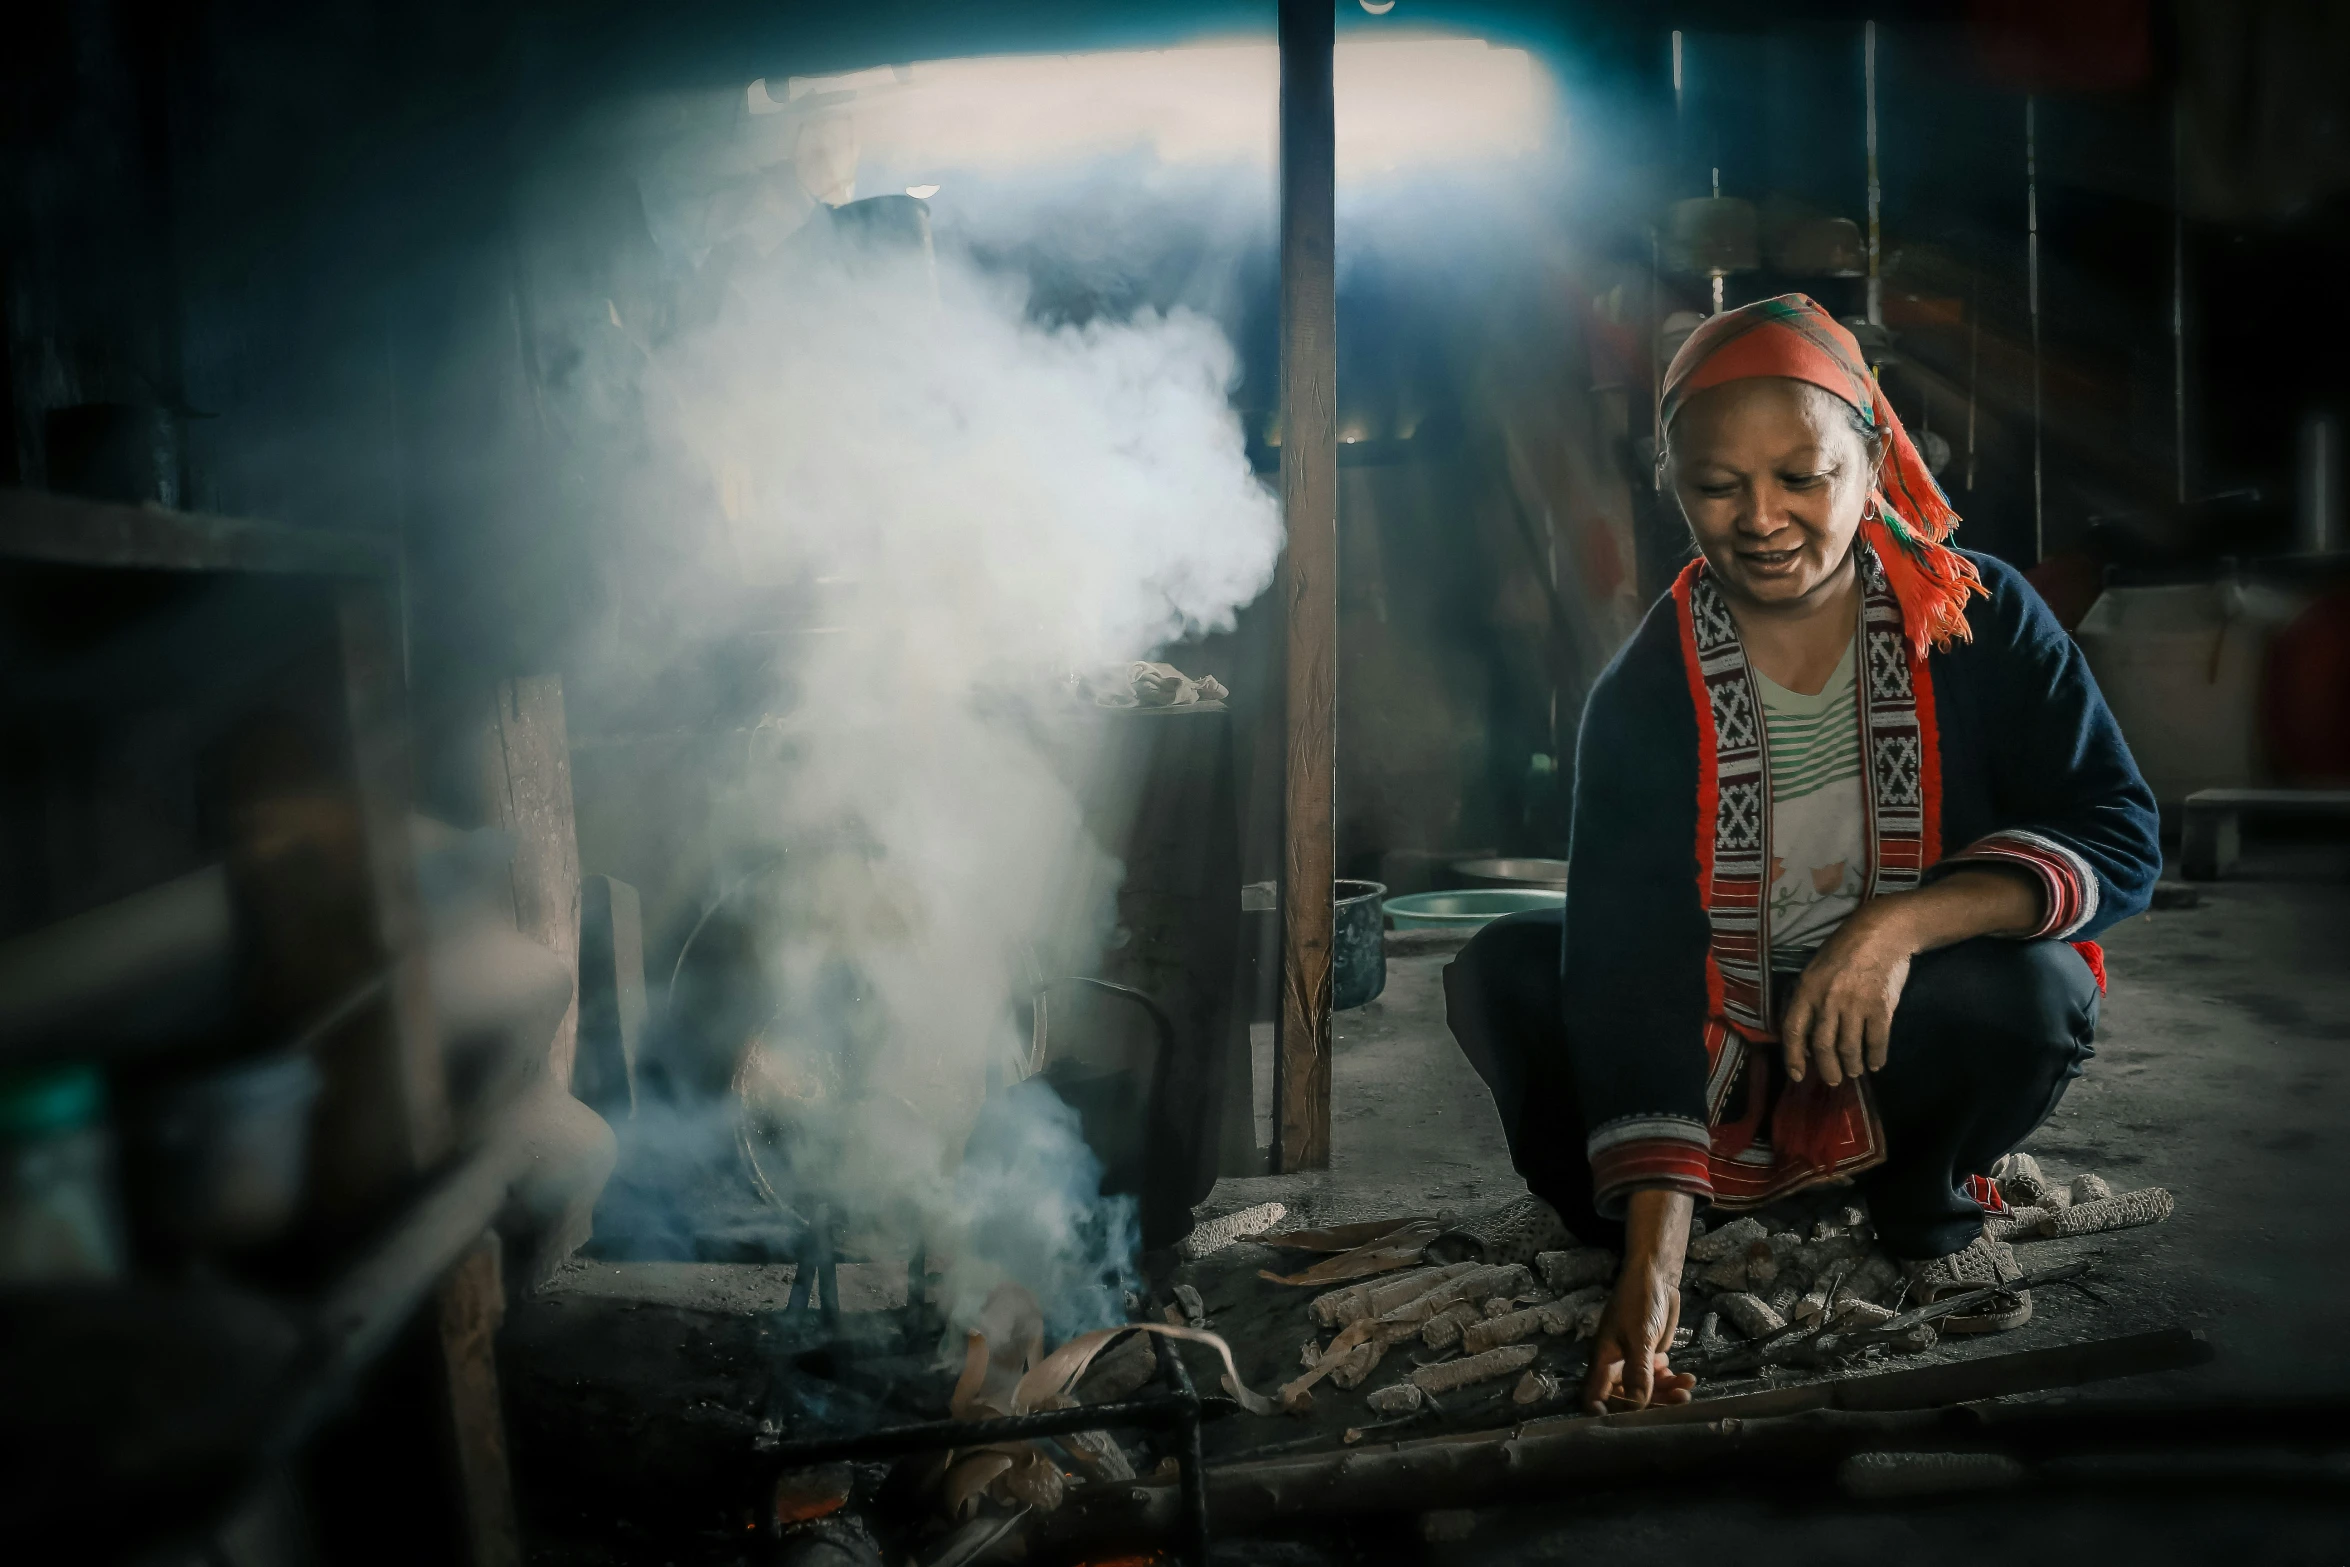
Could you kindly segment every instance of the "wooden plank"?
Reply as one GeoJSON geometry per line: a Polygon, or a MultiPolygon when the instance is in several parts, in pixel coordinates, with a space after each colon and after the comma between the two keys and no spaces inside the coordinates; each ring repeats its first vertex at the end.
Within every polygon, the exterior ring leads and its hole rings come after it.
{"type": "MultiPolygon", "coordinates": [[[[1606,1416],[1596,1423],[1619,1427],[1693,1423],[1777,1415],[1827,1408],[1861,1411],[1918,1409],[2049,1390],[2203,1364],[2212,1359],[2212,1346],[2199,1331],[2176,1327],[2028,1350],[1962,1359],[1938,1365],[1853,1374],[1792,1386],[1606,1416]]],[[[1562,1416],[1526,1424],[1524,1432],[1553,1431],[1586,1424],[1580,1417],[1562,1416]]]]}
{"type": "Polygon", "coordinates": [[[2187,796],[2184,803],[2187,809],[2248,810],[2267,814],[2309,816],[2350,816],[2350,790],[2241,788],[2215,788],[2198,791],[2187,796]]]}
{"type": "Polygon", "coordinates": [[[375,536],[112,503],[22,489],[0,489],[0,558],[102,568],[184,571],[239,571],[391,579],[398,575],[398,552],[392,540],[375,536]]]}
{"type": "Polygon", "coordinates": [[[493,744],[487,748],[487,790],[493,821],[514,833],[517,844],[510,871],[517,929],[555,952],[572,976],[574,994],[549,1046],[549,1073],[557,1083],[570,1087],[578,1024],[577,990],[581,883],[563,692],[560,675],[548,674],[500,681],[494,690],[493,744]]]}
{"type": "Polygon", "coordinates": [[[438,1292],[438,1325],[463,1517],[472,1567],[519,1567],[523,1559],[494,1352],[495,1337],[505,1311],[500,1250],[496,1234],[482,1234],[443,1279],[438,1292]]]}
{"type": "Polygon", "coordinates": [[[389,1039],[398,1064],[385,1076],[398,1084],[398,1098],[377,1111],[398,1121],[411,1175],[431,1168],[448,1154],[453,1136],[446,1081],[424,954],[424,915],[413,862],[410,817],[413,792],[403,637],[392,584],[350,583],[339,592],[338,617],[354,789],[377,944],[390,974],[389,1039]]]}
{"type": "Polygon", "coordinates": [[[1336,812],[1337,479],[1334,242],[1334,111],[1332,69],[1335,18],[1332,0],[1282,0],[1279,8],[1281,164],[1281,408],[1280,487],[1287,537],[1281,586],[1287,636],[1282,1000],[1278,1028],[1275,1112],[1278,1167],[1284,1171],[1327,1168],[1330,1157],[1331,982],[1336,812]]]}
{"type": "Polygon", "coordinates": [[[46,1055],[90,1057],[125,1053],[173,1038],[188,1017],[216,1020],[231,1005],[235,920],[226,871],[216,864],[0,942],[0,1062],[46,1055]]]}
{"type": "Polygon", "coordinates": [[[422,952],[422,917],[410,857],[408,752],[398,626],[388,582],[340,581],[315,609],[317,641],[303,666],[273,679],[271,701],[235,722],[215,754],[229,837],[227,867],[243,965],[242,1026],[259,1041],[287,1040],[311,1032],[322,1018],[340,1018],[309,1043],[325,1084],[313,1117],[305,1216],[320,1236],[368,1233],[450,1146],[446,1093],[422,952]],[[378,1001],[344,1013],[341,1004],[389,973],[378,1001]]]}
{"type": "MultiPolygon", "coordinates": [[[[2113,1339],[1602,1418],[1547,1418],[1515,1427],[1220,1465],[1207,1472],[1211,1515],[1217,1528],[1233,1535],[1317,1517],[1353,1516],[1599,1494],[1624,1484],[1676,1480],[1685,1483],[1819,1468],[1864,1449],[1907,1451],[1979,1445],[1991,1420],[2017,1432],[2038,1421],[2058,1430],[2071,1417],[2095,1422],[2097,1414],[2060,1405],[1984,1409],[1973,1401],[2205,1364],[2213,1353],[2200,1334],[2176,1328],[2113,1339]],[[1952,1398],[1973,1406],[1963,1414],[1941,1401],[1952,1398]]],[[[1156,1481],[1078,1493],[1030,1543],[1052,1552],[1171,1531],[1177,1519],[1175,1486],[1156,1481]]],[[[2156,1431],[2160,1425],[2126,1414],[2127,1424],[2156,1431]]],[[[2210,1429],[2181,1422],[2173,1432],[2210,1429]]]]}

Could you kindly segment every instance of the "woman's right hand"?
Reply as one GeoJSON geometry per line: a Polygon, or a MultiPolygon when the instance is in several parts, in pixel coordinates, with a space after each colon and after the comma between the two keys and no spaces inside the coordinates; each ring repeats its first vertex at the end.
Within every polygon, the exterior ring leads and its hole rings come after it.
{"type": "Polygon", "coordinates": [[[1690,1401],[1696,1379],[1692,1374],[1671,1372],[1668,1356],[1680,1317],[1680,1278],[1694,1203],[1685,1193],[1657,1190],[1632,1193],[1627,1214],[1627,1242],[1621,1270],[1593,1342],[1583,1393],[1585,1409],[1594,1414],[1690,1401]]]}

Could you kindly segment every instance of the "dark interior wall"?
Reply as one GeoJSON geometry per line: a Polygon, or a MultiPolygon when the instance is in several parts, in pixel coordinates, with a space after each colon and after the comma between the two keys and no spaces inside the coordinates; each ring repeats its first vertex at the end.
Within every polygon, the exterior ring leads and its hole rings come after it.
{"type": "MultiPolygon", "coordinates": [[[[2031,329],[2026,248],[2025,80],[2004,71],[1981,26],[1895,15],[1880,25],[1877,49],[1879,158],[1887,322],[1898,338],[1884,381],[1905,422],[1953,442],[1953,464],[1941,477],[1967,521],[1964,542],[2028,566],[2033,558],[2031,329]],[[1965,457],[1969,404],[1976,429],[1972,485],[1965,457]]],[[[2149,69],[2142,80],[2041,95],[2036,106],[2039,189],[2042,385],[2047,533],[2052,550],[2083,540],[2090,517],[2152,505],[2163,497],[2171,460],[2167,96],[2149,69]]],[[[1758,203],[1767,233],[1777,212],[1806,209],[1866,222],[1865,64],[1859,18],[1815,18],[1770,29],[1684,33],[1685,98],[1671,180],[1679,195],[1703,195],[1719,167],[1723,193],[1758,203]]],[[[1864,280],[1784,277],[1768,271],[1728,279],[1729,304],[1799,287],[1844,317],[1863,313],[1864,280]]],[[[1704,310],[1702,280],[1681,285],[1682,306],[1704,310]]]]}
{"type": "MultiPolygon", "coordinates": [[[[2047,546],[2135,564],[2180,565],[2285,546],[2299,421],[2312,410],[2339,408],[2339,392],[2322,370],[2343,348],[2339,315],[2311,307],[2307,285],[2350,258],[2350,214],[2338,80],[2350,46],[2339,8],[2292,1],[2227,6],[2199,0],[2035,8],[1981,1],[1967,6],[1879,8],[1879,110],[1888,321],[1898,338],[1886,386],[1912,427],[1927,423],[1963,448],[1944,480],[1967,522],[1964,542],[2027,565],[2032,557],[2032,345],[2026,241],[2026,103],[2033,103],[2037,132],[2043,490],[2047,546]],[[2259,489],[2260,504],[2179,508],[2180,467],[2190,503],[2231,489],[2259,489]],[[1977,428],[1974,484],[1966,485],[1963,423],[1971,399],[1977,428]],[[2185,441],[2179,442],[2174,351],[2185,357],[2185,441]],[[2184,342],[2172,338],[2175,282],[2184,342]]],[[[1693,195],[1718,154],[1726,192],[1763,203],[1789,196],[1863,219],[1860,11],[1808,15],[1684,20],[1689,110],[1676,183],[1693,195]]],[[[1826,280],[1809,285],[1838,313],[1859,310],[1858,286],[1826,280]]],[[[1728,281],[1732,303],[1787,285],[1761,274],[1728,281]]]]}
{"type": "MultiPolygon", "coordinates": [[[[399,534],[410,564],[411,667],[427,733],[459,737],[485,678],[581,662],[581,627],[614,641],[664,634],[638,496],[614,476],[642,466],[631,408],[579,394],[613,378],[582,315],[608,299],[651,334],[692,301],[661,275],[634,186],[580,132],[602,108],[645,92],[737,88],[749,77],[981,50],[1104,47],[1266,25],[1262,7],[828,5],[542,6],[39,3],[21,9],[1,71],[0,275],[8,348],[0,479],[54,483],[55,414],[91,403],[148,408],[175,439],[145,493],[203,508],[399,534]]],[[[2196,492],[2257,484],[2272,502],[2195,545],[2209,555],[2273,535],[2301,413],[2327,398],[2341,324],[2322,302],[2349,244],[2337,167],[2313,153],[2298,185],[2265,173],[2293,138],[2243,131],[2323,108],[2324,73],[2290,66],[2331,23],[2279,0],[2223,72],[2227,19],[2210,5],[2111,7],[2144,31],[2143,70],[2087,81],[2014,44],[2013,6],[1885,7],[1879,66],[1889,313],[1902,339],[1885,384],[1906,417],[1961,448],[1945,479],[1968,522],[1963,541],[2022,562],[2031,556],[2031,367],[2023,243],[2022,104],[2039,92],[2046,497],[2051,546],[2083,541],[2094,518],[2163,518],[2174,488],[2169,325],[2173,98],[2201,103],[2186,222],[2190,472],[2196,492]],[[1963,449],[1971,401],[1977,453],[1969,486],[1963,449]]],[[[1719,165],[1726,194],[1862,217],[1859,5],[1560,8],[1426,4],[1416,17],[1538,47],[1567,92],[1573,168],[1568,183],[1521,197],[1575,257],[1545,271],[1490,237],[1485,277],[1369,258],[1342,281],[1342,398],[1453,407],[1455,436],[1349,474],[1349,619],[1353,864],[1441,831],[1455,847],[1541,847],[1520,795],[1536,745],[1555,747],[1604,648],[1563,664],[1522,605],[1529,560],[1490,422],[1459,412],[1480,345],[1527,319],[1474,309],[1508,271],[1580,302],[1646,277],[1646,229],[1663,197],[1696,194],[1719,165]],[[1687,96],[1675,125],[1667,37],[1684,29],[1687,96]]],[[[1245,367],[1236,402],[1261,417],[1275,352],[1268,186],[1262,226],[1158,248],[1107,283],[1059,265],[1049,243],[976,248],[1039,279],[1039,309],[1060,319],[1190,299],[1211,272],[1245,367]]],[[[681,710],[678,684],[622,691],[575,682],[585,735],[681,710]]],[[[1621,446],[1600,452],[1647,509],[1648,587],[1682,547],[1677,521],[1642,491],[1638,416],[1621,446]]],[[[428,802],[462,818],[472,762],[456,742],[426,748],[428,802]]],[[[1857,281],[1732,277],[1730,301],[1798,285],[1857,313],[1857,281]]],[[[1252,704],[1245,633],[1198,654],[1252,704]]],[[[1590,369],[1581,344],[1560,330],[1542,340],[1576,378],[1590,369]]],[[[663,516],[681,551],[707,514],[663,516]]],[[[1700,304],[1704,285],[1665,279],[1668,303],[1700,304]]]]}

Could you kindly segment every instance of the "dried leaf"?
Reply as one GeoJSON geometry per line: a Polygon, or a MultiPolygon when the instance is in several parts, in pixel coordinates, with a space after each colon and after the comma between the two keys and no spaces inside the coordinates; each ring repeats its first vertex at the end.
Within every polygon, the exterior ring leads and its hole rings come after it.
{"type": "Polygon", "coordinates": [[[1255,1238],[1262,1244],[1282,1248],[1328,1253],[1352,1251],[1399,1233],[1415,1225],[1434,1223],[1430,1218],[1415,1217],[1386,1219],[1317,1229],[1264,1234],[1255,1238]]]}
{"type": "Polygon", "coordinates": [[[978,1419],[1024,1412],[1031,1406],[1020,1403],[1017,1392],[1029,1368],[1042,1356],[1042,1316],[1033,1294],[1017,1284],[1004,1283],[991,1292],[967,1341],[966,1363],[949,1408],[957,1419],[978,1419]],[[974,1354],[978,1355],[976,1383],[974,1379],[974,1354]],[[979,1346],[976,1352],[969,1347],[974,1340],[979,1346]]]}
{"type": "Polygon", "coordinates": [[[947,1474],[943,1488],[943,1503],[949,1516],[959,1518],[967,1516],[990,1484],[1013,1468],[1015,1460],[1001,1451],[989,1450],[972,1454],[954,1464],[947,1474]]]}
{"type": "Polygon", "coordinates": [[[1154,1334],[1201,1343],[1216,1351],[1224,1367],[1223,1387],[1249,1412],[1261,1415],[1274,1413],[1275,1405],[1241,1383],[1229,1344],[1222,1336],[1210,1331],[1169,1324],[1145,1322],[1092,1331],[1067,1341],[1028,1372],[1011,1396],[1015,1413],[1039,1407],[1042,1401],[1066,1391],[1109,1344],[1129,1332],[1154,1334]]]}
{"type": "Polygon", "coordinates": [[[1335,1336],[1316,1364],[1299,1377],[1279,1388],[1278,1397],[1282,1407],[1294,1409],[1303,1395],[1320,1381],[1336,1372],[1352,1351],[1375,1335],[1380,1329],[1380,1322],[1365,1317],[1349,1325],[1335,1336]]]}
{"type": "Polygon", "coordinates": [[[1317,1287],[1419,1264],[1428,1245],[1440,1231],[1434,1220],[1415,1221],[1365,1245],[1335,1256],[1297,1274],[1285,1276],[1261,1269],[1260,1277],[1282,1285],[1317,1287]]]}
{"type": "Polygon", "coordinates": [[[1053,1398],[1072,1388],[1101,1353],[1135,1329],[1115,1328],[1078,1335],[1062,1345],[1025,1373],[1013,1396],[1019,1413],[1041,1408],[1053,1398]]]}
{"type": "Polygon", "coordinates": [[[980,1332],[967,1332],[965,1363],[950,1397],[949,1406],[951,1415],[958,1420],[975,1420],[975,1401],[984,1383],[989,1361],[986,1338],[980,1332]]]}

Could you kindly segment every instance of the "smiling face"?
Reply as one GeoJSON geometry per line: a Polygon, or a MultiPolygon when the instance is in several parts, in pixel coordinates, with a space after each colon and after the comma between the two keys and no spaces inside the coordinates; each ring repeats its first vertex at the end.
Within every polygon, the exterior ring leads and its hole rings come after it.
{"type": "Polygon", "coordinates": [[[1755,607],[1796,608],[1832,592],[1844,581],[1851,548],[1876,476],[1869,443],[1855,427],[1852,407],[1819,387],[1786,378],[1760,377],[1728,382],[1692,397],[1676,414],[1668,436],[1669,479],[1699,547],[1726,593],[1755,607]]]}

